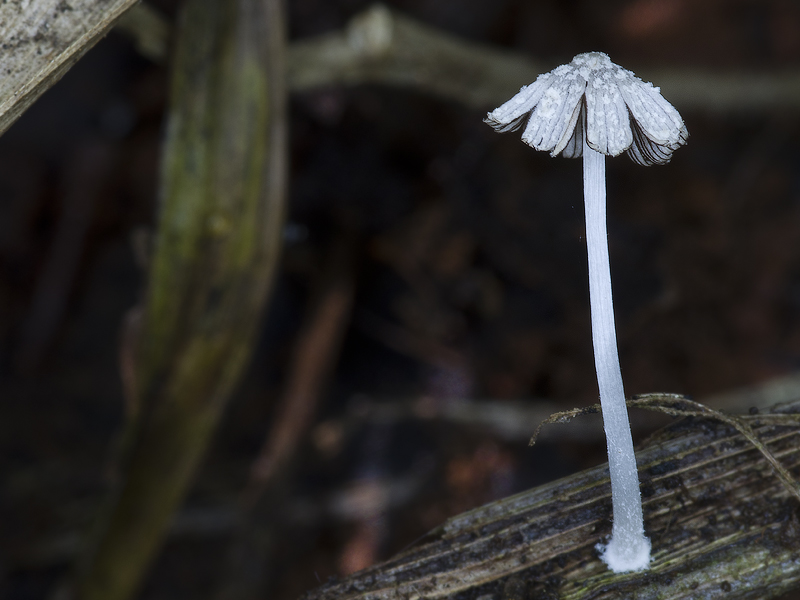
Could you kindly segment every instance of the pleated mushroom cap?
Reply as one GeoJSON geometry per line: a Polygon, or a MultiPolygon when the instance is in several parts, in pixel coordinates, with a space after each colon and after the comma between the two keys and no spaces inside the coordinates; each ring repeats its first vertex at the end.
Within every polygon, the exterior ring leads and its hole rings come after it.
{"type": "Polygon", "coordinates": [[[583,135],[591,148],[607,156],[616,156],[626,151],[634,162],[644,165],[668,163],[674,150],[687,142],[688,132],[680,115],[652,84],[644,82],[633,73],[612,62],[606,54],[598,52],[578,54],[571,62],[539,77],[504,104],[488,114],[484,121],[499,131],[516,130],[525,125],[522,136],[524,142],[538,150],[549,151],[551,156],[580,157],[583,151],[583,135]]]}

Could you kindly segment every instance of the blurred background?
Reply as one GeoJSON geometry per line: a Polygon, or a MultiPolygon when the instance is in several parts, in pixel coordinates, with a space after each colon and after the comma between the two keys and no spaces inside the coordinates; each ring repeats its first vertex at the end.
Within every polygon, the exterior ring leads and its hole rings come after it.
{"type": "MultiPolygon", "coordinates": [[[[261,330],[259,348],[141,594],[141,598],[213,598],[237,572],[229,557],[244,551],[260,573],[250,596],[289,600],[333,576],[345,575],[393,555],[453,514],[606,461],[600,417],[551,427],[534,449],[526,445],[533,428],[550,412],[597,402],[589,316],[580,162],[534,152],[513,133],[499,135],[481,122],[486,111],[408,87],[345,85],[290,95],[290,186],[282,265],[261,330]],[[287,466],[277,478],[269,469],[277,451],[287,466]]],[[[114,473],[113,462],[125,411],[119,357],[122,322],[142,294],[149,236],[156,219],[159,150],[170,69],[139,54],[128,37],[112,31],[0,139],[0,595],[10,600],[45,599],[66,571],[114,473]]],[[[800,369],[800,104],[733,109],[676,103],[690,131],[689,142],[666,167],[638,167],[624,156],[607,162],[609,239],[622,370],[627,393],[674,392],[719,402],[741,388],[790,380],[800,369]]],[[[551,69],[584,51],[605,51],[612,60],[635,71],[688,71],[797,78],[800,73],[800,4],[790,0],[569,0],[396,0],[385,5],[422,23],[469,41],[514,51],[551,69]]],[[[341,29],[370,3],[359,0],[294,0],[287,3],[290,43],[341,29]]],[[[665,421],[635,416],[637,441],[665,421]]],[[[179,0],[148,1],[172,22],[179,0]]]]}

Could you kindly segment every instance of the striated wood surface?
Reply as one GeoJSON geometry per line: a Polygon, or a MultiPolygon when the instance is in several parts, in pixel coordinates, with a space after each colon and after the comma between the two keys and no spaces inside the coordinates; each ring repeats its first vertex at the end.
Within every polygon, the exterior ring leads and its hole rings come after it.
{"type": "MultiPolygon", "coordinates": [[[[762,454],[731,427],[714,421],[690,418],[679,421],[650,438],[637,453],[644,505],[645,527],[654,547],[651,569],[640,573],[614,574],[599,560],[595,545],[607,539],[611,531],[611,500],[607,464],[453,517],[411,548],[388,561],[307,593],[302,600],[404,600],[446,598],[462,600],[694,599],[771,599],[798,585],[800,578],[800,506],[776,477],[762,454]]],[[[771,452],[794,474],[800,471],[800,426],[771,425],[757,419],[750,423],[771,452]]],[[[775,412],[800,412],[800,403],[776,408],[775,412]]]]}
{"type": "Polygon", "coordinates": [[[25,110],[45,91],[60,79],[72,65],[108,31],[122,14],[135,4],[137,0],[6,0],[0,4],[0,101],[0,134],[8,129],[25,110]]]}

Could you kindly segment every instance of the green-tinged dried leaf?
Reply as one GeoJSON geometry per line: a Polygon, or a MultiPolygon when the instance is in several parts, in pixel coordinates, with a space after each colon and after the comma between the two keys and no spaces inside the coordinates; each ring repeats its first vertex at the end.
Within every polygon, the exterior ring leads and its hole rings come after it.
{"type": "Polygon", "coordinates": [[[71,66],[109,30],[125,11],[135,4],[135,0],[6,0],[0,4],[0,96],[0,134],[8,129],[39,96],[61,78],[71,66]]]}
{"type": "Polygon", "coordinates": [[[124,434],[122,480],[102,519],[78,580],[77,597],[86,600],[125,600],[135,592],[193,475],[224,406],[250,357],[280,249],[284,205],[286,141],[282,14],[280,0],[189,0],[185,5],[178,33],[162,169],[160,220],[140,327],[132,347],[132,418],[124,434]]]}

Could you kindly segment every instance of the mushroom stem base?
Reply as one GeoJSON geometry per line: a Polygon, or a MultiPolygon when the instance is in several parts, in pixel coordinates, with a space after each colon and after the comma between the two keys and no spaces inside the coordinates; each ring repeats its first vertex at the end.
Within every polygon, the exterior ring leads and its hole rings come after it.
{"type": "Polygon", "coordinates": [[[644,535],[643,517],[637,469],[624,392],[616,341],[606,221],[605,157],[591,148],[583,139],[583,168],[591,316],[594,353],[604,426],[606,435],[612,493],[613,515],[612,537],[602,554],[603,559],[613,571],[619,572],[644,569],[649,565],[650,543],[644,535]]]}

